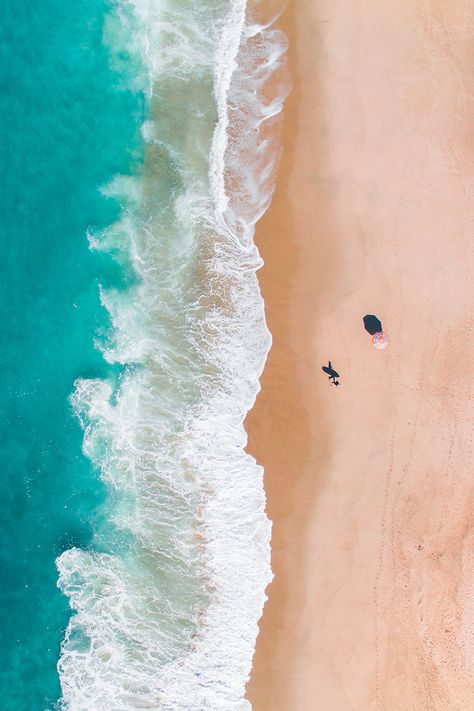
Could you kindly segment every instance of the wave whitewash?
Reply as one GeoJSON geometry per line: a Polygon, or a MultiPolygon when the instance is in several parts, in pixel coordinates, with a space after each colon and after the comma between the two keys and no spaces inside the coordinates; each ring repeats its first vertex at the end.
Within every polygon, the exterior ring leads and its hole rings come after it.
{"type": "Polygon", "coordinates": [[[72,548],[58,557],[59,584],[75,612],[67,628],[59,664],[63,708],[69,711],[153,709],[190,711],[208,709],[245,710],[251,706],[243,697],[270,570],[270,524],[265,514],[262,470],[245,451],[244,417],[254,402],[270,342],[256,272],[262,264],[253,241],[254,225],[270,202],[278,148],[273,129],[288,88],[285,78],[285,38],[278,30],[256,23],[244,0],[136,0],[117,4],[106,21],[106,39],[113,60],[130,86],[142,90],[148,99],[148,117],[141,130],[147,148],[140,176],[118,176],[102,192],[117,199],[122,207],[120,219],[104,231],[89,234],[90,247],[111,253],[135,278],[126,290],[101,289],[101,298],[113,324],[108,338],[99,344],[107,361],[123,367],[117,383],[101,379],[78,380],[71,401],[84,429],[84,450],[100,470],[108,491],[107,527],[102,527],[91,550],[72,548]]]}

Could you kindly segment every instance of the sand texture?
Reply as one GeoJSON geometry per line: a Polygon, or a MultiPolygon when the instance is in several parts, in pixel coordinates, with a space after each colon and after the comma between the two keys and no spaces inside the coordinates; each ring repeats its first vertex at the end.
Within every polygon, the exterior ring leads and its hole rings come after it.
{"type": "Polygon", "coordinates": [[[264,467],[269,515],[273,521],[272,564],[275,575],[264,612],[248,693],[255,711],[474,711],[474,468],[473,464],[474,322],[473,178],[474,174],[474,4],[465,0],[316,0],[292,0],[280,23],[290,37],[290,67],[295,88],[286,105],[283,154],[274,201],[257,229],[257,241],[266,265],[259,275],[274,343],[262,380],[262,391],[248,419],[249,449],[264,467]],[[375,350],[361,320],[366,313],[378,314],[391,340],[385,351],[375,350]],[[331,387],[320,367],[330,359],[341,375],[341,388],[331,387]]]}

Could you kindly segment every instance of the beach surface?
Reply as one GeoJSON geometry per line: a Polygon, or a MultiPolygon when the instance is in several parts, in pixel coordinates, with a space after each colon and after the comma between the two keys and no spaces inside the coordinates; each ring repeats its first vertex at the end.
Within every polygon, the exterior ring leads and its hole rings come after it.
{"type": "Polygon", "coordinates": [[[474,545],[473,390],[474,386],[473,227],[474,6],[469,2],[384,0],[374,3],[352,0],[299,0],[289,5],[280,22],[290,39],[289,63],[295,86],[285,108],[283,153],[274,200],[257,228],[257,244],[266,263],[259,276],[273,342],[256,405],[246,420],[250,451],[264,467],[268,514],[273,522],[272,565],[275,576],[263,614],[248,692],[254,711],[461,711],[474,708],[474,545]],[[364,314],[377,314],[390,338],[388,349],[377,352],[362,324],[364,314]],[[321,368],[330,359],[341,376],[341,387],[331,387],[321,368]]]}

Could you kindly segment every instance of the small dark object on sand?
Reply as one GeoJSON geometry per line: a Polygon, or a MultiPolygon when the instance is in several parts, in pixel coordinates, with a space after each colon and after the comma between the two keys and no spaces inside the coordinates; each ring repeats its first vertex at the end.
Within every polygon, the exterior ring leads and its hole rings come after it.
{"type": "Polygon", "coordinates": [[[381,321],[374,315],[368,314],[363,317],[364,326],[366,331],[370,334],[373,335],[379,332],[382,332],[383,330],[381,321]]]}
{"type": "Polygon", "coordinates": [[[340,377],[338,372],[334,370],[332,366],[331,361],[328,361],[328,366],[322,366],[322,370],[327,374],[329,375],[330,379],[340,377]]]}
{"type": "Polygon", "coordinates": [[[330,384],[333,385],[339,386],[341,384],[336,379],[340,377],[339,373],[332,367],[331,361],[328,361],[328,366],[322,366],[322,370],[329,376],[330,384]]]}

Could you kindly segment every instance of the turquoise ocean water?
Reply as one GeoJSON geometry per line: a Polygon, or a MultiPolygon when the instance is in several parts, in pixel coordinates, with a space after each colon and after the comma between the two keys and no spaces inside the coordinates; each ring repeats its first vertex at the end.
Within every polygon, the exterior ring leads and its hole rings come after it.
{"type": "Polygon", "coordinates": [[[89,460],[81,453],[82,433],[68,400],[75,378],[104,375],[109,368],[94,346],[95,331],[107,328],[107,314],[99,303],[98,282],[120,284],[121,276],[113,262],[89,251],[85,232],[90,225],[105,226],[116,217],[117,205],[101,196],[97,188],[140,159],[139,127],[143,111],[143,97],[118,88],[118,75],[111,70],[102,40],[105,3],[101,0],[44,0],[40,4],[21,0],[3,0],[0,27],[0,111],[1,141],[0,238],[1,242],[0,293],[1,332],[0,445],[0,673],[1,707],[4,711],[44,711],[60,696],[57,666],[60,642],[70,615],[68,601],[57,588],[56,556],[73,545],[87,546],[97,519],[97,507],[104,498],[103,487],[89,460]]]}
{"type": "Polygon", "coordinates": [[[162,711],[249,711],[244,695],[270,570],[270,524],[266,516],[261,467],[245,451],[244,419],[255,399],[270,342],[256,273],[262,264],[253,239],[255,224],[271,200],[279,148],[275,128],[288,87],[285,71],[286,42],[282,33],[256,20],[257,0],[113,0],[47,0],[33,7],[24,0],[5,0],[0,28],[2,160],[0,203],[2,344],[1,351],[1,392],[0,641],[2,708],[8,711],[130,711],[147,708],[162,711]]]}

